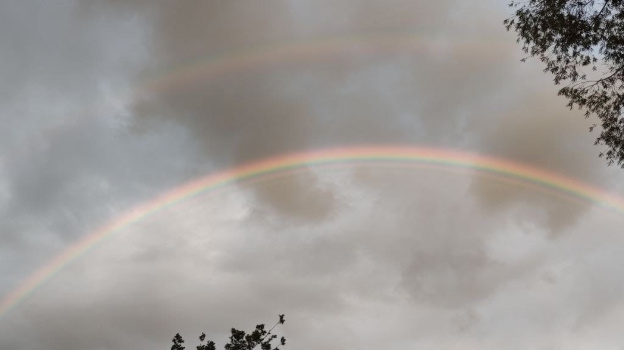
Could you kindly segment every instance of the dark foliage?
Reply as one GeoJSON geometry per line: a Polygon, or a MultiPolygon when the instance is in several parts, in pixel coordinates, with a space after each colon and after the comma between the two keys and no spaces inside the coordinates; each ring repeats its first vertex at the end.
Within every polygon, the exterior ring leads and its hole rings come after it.
{"type": "MultiPolygon", "coordinates": [[[[567,85],[559,90],[559,94],[568,98],[568,106],[585,109],[585,116],[595,115],[600,119],[602,130],[595,143],[607,146],[607,151],[600,154],[610,165],[614,163],[624,167],[624,119],[622,115],[624,104],[624,0],[529,0],[525,1],[512,1],[509,5],[516,10],[514,15],[503,22],[507,29],[518,33],[518,42],[522,43],[524,52],[541,60],[545,65],[544,71],[553,74],[555,84],[565,83],[567,85]]],[[[590,128],[591,132],[596,125],[590,128]]]]}
{"type": "MultiPolygon", "coordinates": [[[[228,343],[224,347],[225,350],[252,350],[259,346],[261,350],[279,350],[281,346],[285,346],[286,340],[283,336],[279,339],[279,343],[275,346],[271,343],[279,337],[272,332],[277,325],[286,323],[283,313],[272,328],[266,330],[264,324],[257,325],[255,330],[250,333],[232,328],[228,343]]],[[[199,338],[201,344],[196,347],[197,350],[216,350],[214,341],[208,341],[204,345],[205,335],[203,332],[199,338]]],[[[181,345],[185,342],[178,332],[172,340],[173,344],[170,350],[183,350],[186,348],[181,345]]]]}

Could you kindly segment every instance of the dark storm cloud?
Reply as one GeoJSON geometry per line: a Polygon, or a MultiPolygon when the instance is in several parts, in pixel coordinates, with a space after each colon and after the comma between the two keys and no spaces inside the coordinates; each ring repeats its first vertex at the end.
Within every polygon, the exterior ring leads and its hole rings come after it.
{"type": "MultiPolygon", "coordinates": [[[[598,187],[609,180],[603,171],[604,163],[597,157],[599,150],[593,144],[593,135],[587,132],[591,121],[583,118],[577,113],[566,108],[562,99],[552,98],[555,94],[554,88],[541,92],[520,92],[521,98],[508,104],[500,114],[481,125],[473,125],[473,131],[478,132],[482,141],[482,147],[491,155],[534,166],[557,174],[561,174],[598,187]]],[[[527,219],[545,226],[555,235],[574,223],[590,205],[573,201],[563,202],[549,194],[544,195],[528,192],[522,187],[506,185],[491,181],[486,178],[477,178],[474,183],[473,190],[487,210],[495,211],[511,207],[525,206],[530,208],[527,219]]]]}
{"type": "MultiPolygon", "coordinates": [[[[161,4],[157,12],[153,55],[156,66],[177,68],[218,55],[251,47],[261,50],[271,50],[271,43],[292,43],[313,45],[315,38],[342,36],[359,38],[357,45],[383,48],[384,40],[374,38],[379,32],[391,39],[407,35],[422,38],[402,45],[413,45],[417,52],[407,51],[344,55],[332,59],[309,63],[285,62],[279,65],[234,71],[207,79],[198,78],[181,86],[169,86],[137,101],[134,111],[137,125],[149,125],[156,120],[173,120],[187,126],[204,145],[206,155],[222,167],[279,154],[321,147],[355,144],[406,143],[459,146],[467,140],[461,120],[471,117],[479,105],[485,104],[505,72],[496,68],[507,54],[499,39],[462,38],[460,24],[443,29],[440,23],[455,21],[449,9],[458,10],[452,2],[413,2],[397,1],[389,3],[343,1],[325,5],[317,4],[274,2],[270,4],[192,1],[182,6],[170,3],[161,4]]],[[[316,186],[312,174],[304,174],[306,179],[294,180],[288,194],[256,193],[266,200],[266,204],[283,213],[284,205],[274,201],[287,196],[332,197],[320,192],[312,194],[316,186]]]]}
{"type": "MultiPolygon", "coordinates": [[[[156,1],[131,1],[39,3],[9,2],[0,6],[1,71],[6,76],[0,120],[9,127],[0,129],[0,277],[0,294],[52,254],[127,208],[194,177],[219,169],[287,152],[357,144],[399,143],[465,149],[530,164],[596,184],[606,180],[584,120],[570,115],[554,92],[535,88],[551,84],[536,65],[519,65],[520,51],[501,25],[505,6],[487,1],[319,1],[156,1]],[[158,77],[199,62],[254,48],[260,51],[284,44],[302,45],[333,37],[354,38],[342,52],[319,59],[266,64],[158,90],[141,91],[146,76],[158,77]],[[413,37],[414,49],[385,50],[384,38],[413,37]]],[[[194,197],[123,230],[59,274],[0,322],[0,347],[66,349],[103,348],[142,348],[167,346],[172,335],[182,331],[192,348],[194,337],[205,331],[221,343],[232,326],[247,329],[284,311],[290,319],[284,330],[300,349],[378,347],[392,349],[420,347],[483,349],[594,344],[596,340],[622,341],[610,324],[617,324],[623,286],[618,280],[621,252],[620,220],[587,204],[576,204],[537,190],[454,173],[420,169],[399,171],[359,168],[334,171],[308,168],[288,177],[229,188],[222,192],[194,197]],[[586,234],[600,231],[599,239],[586,234]]]]}
{"type": "MultiPolygon", "coordinates": [[[[332,188],[317,183],[313,173],[306,171],[302,174],[282,179],[278,183],[277,189],[269,184],[264,186],[259,186],[255,187],[255,193],[261,198],[265,201],[271,204],[272,208],[297,221],[301,220],[309,222],[318,222],[328,218],[328,215],[336,212],[336,199],[332,188]]],[[[266,208],[262,205],[258,205],[255,213],[259,220],[264,220],[267,216],[271,217],[271,212],[267,212],[266,208]]]]}
{"type": "Polygon", "coordinates": [[[375,38],[378,32],[388,36],[388,40],[407,35],[423,38],[401,45],[414,47],[417,52],[395,53],[391,50],[377,54],[346,55],[327,61],[297,64],[293,62],[267,70],[261,67],[230,72],[226,75],[203,80],[201,76],[187,85],[171,87],[144,101],[138,101],[137,111],[140,119],[169,118],[186,123],[207,145],[207,152],[233,154],[241,161],[311,146],[351,143],[400,142],[429,142],[447,132],[447,138],[457,137],[458,131],[451,128],[461,109],[470,109],[471,104],[483,103],[488,91],[495,88],[494,81],[503,77],[486,79],[482,73],[500,61],[504,46],[494,40],[462,39],[459,27],[449,32],[429,28],[431,22],[447,19],[444,9],[450,5],[444,2],[426,2],[389,4],[344,2],[344,7],[350,6],[351,10],[332,14],[324,7],[315,5],[311,11],[296,12],[305,4],[292,3],[290,12],[278,1],[255,12],[257,5],[199,2],[190,2],[185,6],[162,9],[156,30],[160,38],[155,44],[158,62],[163,67],[184,67],[184,63],[204,60],[212,56],[240,50],[252,46],[258,51],[271,50],[271,43],[296,42],[300,45],[314,45],[316,38],[339,36],[359,38],[357,45],[383,48],[384,40],[375,38]],[[312,37],[300,33],[312,30],[317,34],[312,37]],[[218,16],[220,20],[207,20],[206,16],[218,16]],[[322,23],[309,21],[318,18],[325,18],[322,23]],[[294,17],[275,15],[292,12],[294,17]],[[434,130],[429,130],[437,123],[443,124],[434,130]],[[245,20],[252,12],[254,20],[245,20]],[[237,20],[226,20],[228,14],[237,20]]]}

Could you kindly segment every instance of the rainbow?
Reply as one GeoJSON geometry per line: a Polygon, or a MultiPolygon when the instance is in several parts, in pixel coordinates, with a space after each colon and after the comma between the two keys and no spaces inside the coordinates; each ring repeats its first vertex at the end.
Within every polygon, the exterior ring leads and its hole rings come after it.
{"type": "Polygon", "coordinates": [[[40,286],[55,276],[59,271],[114,234],[147,217],[192,197],[243,181],[250,181],[264,176],[275,175],[311,166],[351,164],[414,164],[446,169],[461,169],[474,171],[478,173],[542,188],[580,200],[593,202],[624,214],[624,199],[568,177],[527,165],[507,160],[469,153],[450,150],[401,146],[371,146],[363,147],[339,148],[289,154],[256,161],[203,177],[185,184],[134,208],[92,233],[88,234],[30,276],[0,301],[0,319],[6,315],[8,311],[23,301],[40,286]]]}
{"type": "MultiPolygon", "coordinates": [[[[144,77],[135,93],[136,98],[147,94],[174,90],[178,88],[232,73],[238,73],[260,67],[269,67],[274,66],[283,69],[285,64],[308,64],[318,62],[331,62],[331,60],[352,57],[372,57],[383,54],[407,54],[411,55],[426,52],[434,52],[441,47],[441,42],[436,39],[414,33],[389,33],[377,35],[333,37],[310,40],[285,42],[261,45],[254,47],[237,50],[215,55],[192,62],[187,62],[176,68],[165,69],[167,73],[144,77]]],[[[505,52],[504,48],[508,43],[488,42],[472,42],[464,43],[453,43],[453,49],[476,55],[482,60],[489,60],[495,62],[505,52]]]]}

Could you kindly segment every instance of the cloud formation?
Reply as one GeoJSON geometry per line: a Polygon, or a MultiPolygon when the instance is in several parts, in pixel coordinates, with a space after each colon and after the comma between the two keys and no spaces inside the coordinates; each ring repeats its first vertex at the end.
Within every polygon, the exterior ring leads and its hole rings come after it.
{"type": "MultiPolygon", "coordinates": [[[[587,129],[591,122],[567,110],[537,63],[519,64],[520,50],[502,26],[506,7],[486,1],[256,1],[219,2],[113,1],[89,4],[66,0],[59,2],[8,2],[0,5],[0,91],[0,175],[0,299],[20,280],[85,235],[135,205],[194,178],[221,169],[290,152],[365,144],[404,144],[465,150],[520,162],[606,188],[614,188],[622,173],[605,169],[587,129]]],[[[203,331],[222,344],[230,327],[248,328],[286,312],[289,346],[304,349],[357,347],[463,349],[615,347],[624,340],[616,328],[622,317],[621,251],[621,216],[588,202],[577,203],[564,196],[469,173],[435,170],[352,165],[339,168],[310,167],[276,179],[234,185],[221,192],[197,196],[128,227],[63,270],[0,321],[0,348],[101,349],[165,347],[177,331],[190,341],[203,331]]]]}

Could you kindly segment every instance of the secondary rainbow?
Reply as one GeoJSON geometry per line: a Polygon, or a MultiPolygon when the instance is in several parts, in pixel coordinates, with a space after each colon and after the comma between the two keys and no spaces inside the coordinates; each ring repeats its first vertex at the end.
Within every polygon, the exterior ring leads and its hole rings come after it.
{"type": "MultiPolygon", "coordinates": [[[[152,93],[174,91],[178,88],[189,86],[197,82],[205,82],[215,77],[250,71],[257,68],[278,67],[282,70],[293,64],[299,66],[314,63],[325,63],[346,58],[362,58],[386,55],[408,54],[412,57],[424,53],[436,54],[445,44],[444,38],[437,39],[433,37],[424,36],[420,33],[388,33],[376,35],[318,38],[310,40],[288,41],[255,46],[200,58],[194,61],[184,63],[177,67],[166,69],[166,73],[147,76],[134,92],[136,96],[148,96],[152,93]]],[[[481,61],[499,62],[506,42],[466,42],[459,40],[452,45],[453,51],[461,51],[472,56],[477,56],[481,61]]]]}
{"type": "Polygon", "coordinates": [[[492,176],[532,185],[579,199],[593,202],[624,214],[624,199],[597,188],[565,176],[527,165],[503,159],[450,150],[401,146],[370,146],[363,147],[339,148],[289,154],[252,162],[204,177],[185,184],[132,209],[94,232],[87,235],[30,276],[0,301],[0,320],[7,312],[29,296],[40,286],[69,264],[114,234],[144,218],[191,197],[236,183],[264,176],[311,166],[354,163],[359,164],[414,164],[452,169],[465,169],[492,176]]]}

